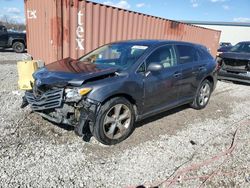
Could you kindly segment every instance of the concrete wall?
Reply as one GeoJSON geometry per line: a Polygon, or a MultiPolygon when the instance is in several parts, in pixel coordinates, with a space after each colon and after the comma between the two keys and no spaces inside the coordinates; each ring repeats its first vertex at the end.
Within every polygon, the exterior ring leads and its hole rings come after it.
{"type": "Polygon", "coordinates": [[[207,25],[193,24],[195,25],[203,27],[217,30],[221,30],[222,31],[220,39],[220,42],[230,42],[234,45],[239,42],[242,41],[250,41],[250,27],[240,26],[227,26],[211,25],[207,25]]]}

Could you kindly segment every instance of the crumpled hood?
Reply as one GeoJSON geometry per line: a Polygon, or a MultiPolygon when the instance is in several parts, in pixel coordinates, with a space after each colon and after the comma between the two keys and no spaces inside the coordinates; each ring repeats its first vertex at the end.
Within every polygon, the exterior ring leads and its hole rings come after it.
{"type": "Polygon", "coordinates": [[[232,59],[243,60],[250,60],[250,53],[240,53],[230,52],[227,52],[220,54],[219,57],[224,58],[232,59]]]}
{"type": "Polygon", "coordinates": [[[33,75],[34,78],[37,86],[46,85],[52,85],[63,86],[71,84],[72,85],[82,85],[85,81],[90,79],[107,75],[115,73],[119,69],[115,67],[110,65],[98,65],[87,62],[81,62],[77,60],[75,60],[71,58],[67,58],[55,62],[48,65],[36,71],[33,75]]]}

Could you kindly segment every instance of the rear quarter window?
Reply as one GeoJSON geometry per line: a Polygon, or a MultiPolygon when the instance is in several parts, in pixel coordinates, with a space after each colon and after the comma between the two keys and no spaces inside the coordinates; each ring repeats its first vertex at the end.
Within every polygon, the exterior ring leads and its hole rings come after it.
{"type": "Polygon", "coordinates": [[[176,47],[178,51],[179,56],[179,60],[180,64],[189,63],[198,61],[199,57],[197,51],[197,49],[192,46],[188,45],[177,45],[176,47]]]}
{"type": "Polygon", "coordinates": [[[197,50],[198,53],[201,61],[207,60],[211,60],[214,59],[210,53],[205,49],[201,48],[198,49],[200,50],[197,50]]]}

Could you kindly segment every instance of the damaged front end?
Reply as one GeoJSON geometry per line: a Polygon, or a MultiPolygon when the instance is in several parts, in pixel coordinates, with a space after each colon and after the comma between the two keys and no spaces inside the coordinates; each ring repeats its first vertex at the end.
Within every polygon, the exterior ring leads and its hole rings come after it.
{"type": "Polygon", "coordinates": [[[92,63],[86,62],[82,62],[70,58],[67,58],[48,64],[34,72],[33,77],[35,81],[32,85],[32,90],[26,91],[21,108],[29,105],[33,111],[39,114],[46,119],[57,124],[64,124],[74,126],[77,134],[79,135],[83,135],[84,131],[89,129],[89,125],[94,125],[95,123],[96,115],[100,105],[99,101],[90,100],[87,96],[89,95],[93,88],[89,87],[89,83],[114,76],[117,69],[116,67],[104,66],[98,66],[92,63]]]}
{"type": "Polygon", "coordinates": [[[250,62],[249,58],[232,58],[226,57],[220,58],[220,56],[217,60],[219,68],[218,78],[220,79],[234,81],[249,83],[250,83],[250,62]]]}
{"type": "Polygon", "coordinates": [[[95,123],[96,115],[98,111],[100,104],[99,102],[88,99],[85,95],[92,90],[89,88],[67,88],[67,89],[56,87],[49,88],[41,87],[34,86],[32,91],[26,91],[25,96],[23,99],[23,107],[28,104],[29,104],[32,110],[40,115],[44,118],[54,123],[59,124],[63,124],[67,125],[74,126],[77,134],[81,136],[89,131],[89,126],[93,126],[95,123]]]}
{"type": "Polygon", "coordinates": [[[230,72],[241,73],[245,73],[250,71],[250,60],[233,59],[225,58],[223,59],[222,59],[220,63],[221,63],[221,67],[222,69],[227,71],[230,72]]]}

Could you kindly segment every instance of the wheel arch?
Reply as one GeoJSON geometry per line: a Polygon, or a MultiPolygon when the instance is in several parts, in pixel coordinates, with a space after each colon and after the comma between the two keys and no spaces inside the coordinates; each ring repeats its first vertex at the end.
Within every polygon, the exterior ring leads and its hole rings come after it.
{"type": "Polygon", "coordinates": [[[138,114],[138,110],[136,101],[131,95],[124,93],[116,93],[118,94],[114,94],[107,97],[103,100],[102,99],[101,104],[103,104],[110,100],[111,99],[117,97],[122,97],[128,100],[133,106],[135,113],[136,117],[138,114]]]}
{"type": "Polygon", "coordinates": [[[24,44],[26,47],[25,41],[22,39],[12,39],[11,43],[11,47],[15,42],[20,42],[24,44]]]}
{"type": "Polygon", "coordinates": [[[212,84],[212,88],[214,88],[214,82],[215,82],[213,77],[210,75],[206,76],[201,82],[201,83],[206,80],[207,80],[212,84]]]}

